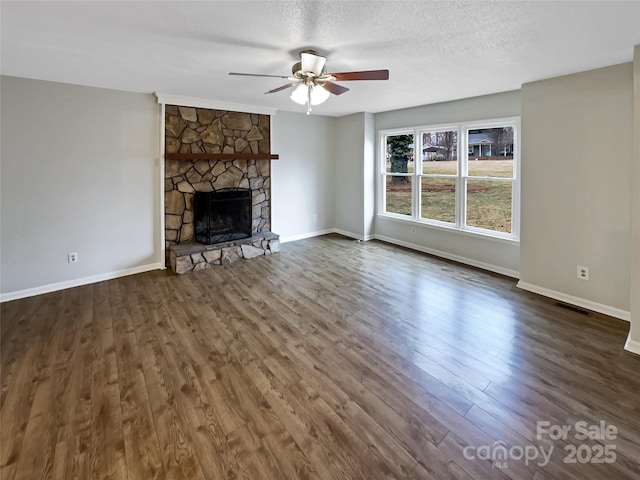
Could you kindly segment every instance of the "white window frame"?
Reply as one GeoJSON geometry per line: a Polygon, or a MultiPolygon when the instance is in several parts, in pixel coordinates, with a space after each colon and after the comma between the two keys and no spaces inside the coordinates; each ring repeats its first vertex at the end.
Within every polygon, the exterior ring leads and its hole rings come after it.
{"type": "Polygon", "coordinates": [[[416,131],[412,128],[407,129],[398,129],[379,131],[379,137],[381,141],[379,152],[380,161],[378,162],[379,168],[382,173],[382,187],[381,191],[383,196],[382,203],[378,203],[378,212],[383,212],[383,215],[405,220],[410,219],[415,217],[415,171],[417,146],[416,131]],[[410,134],[414,135],[414,173],[386,173],[386,136],[407,135],[410,134]],[[391,212],[386,212],[386,180],[387,176],[402,176],[409,177],[412,183],[411,202],[412,210],[411,215],[407,215],[391,212]]]}
{"type": "Polygon", "coordinates": [[[377,171],[379,180],[377,191],[377,215],[436,228],[441,228],[468,234],[486,236],[515,242],[519,242],[520,226],[520,146],[521,129],[520,117],[502,118],[450,124],[421,126],[397,129],[379,130],[378,135],[378,152],[377,171]],[[422,178],[452,178],[452,175],[426,174],[422,172],[422,132],[433,132],[456,130],[458,141],[457,146],[458,168],[455,177],[456,189],[455,193],[456,203],[455,222],[450,223],[436,220],[421,218],[421,186],[422,178]],[[469,153],[468,148],[468,134],[469,130],[512,126],[514,146],[513,178],[468,176],[469,153]],[[468,180],[511,182],[512,185],[511,233],[507,233],[466,225],[466,185],[468,180]],[[414,139],[414,172],[409,174],[386,173],[386,138],[391,135],[412,134],[414,139]],[[404,175],[412,178],[411,207],[411,215],[406,215],[386,211],[386,177],[404,175]]]}

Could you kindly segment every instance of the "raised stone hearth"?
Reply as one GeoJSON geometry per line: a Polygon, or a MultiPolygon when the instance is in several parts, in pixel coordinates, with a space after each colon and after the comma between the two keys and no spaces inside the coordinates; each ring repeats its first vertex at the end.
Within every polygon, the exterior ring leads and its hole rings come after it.
{"type": "Polygon", "coordinates": [[[270,232],[255,233],[251,238],[210,245],[206,245],[193,242],[171,246],[169,250],[170,268],[179,275],[195,271],[203,270],[211,267],[233,263],[243,258],[252,258],[278,252],[280,249],[279,236],[270,232]]]}

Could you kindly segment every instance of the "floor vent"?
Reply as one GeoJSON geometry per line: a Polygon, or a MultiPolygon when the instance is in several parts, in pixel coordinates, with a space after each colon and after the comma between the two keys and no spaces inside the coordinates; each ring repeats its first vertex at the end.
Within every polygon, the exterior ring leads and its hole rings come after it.
{"type": "Polygon", "coordinates": [[[556,305],[567,310],[569,310],[582,315],[589,316],[590,316],[590,312],[589,311],[572,305],[559,302],[556,302],[556,305]]]}

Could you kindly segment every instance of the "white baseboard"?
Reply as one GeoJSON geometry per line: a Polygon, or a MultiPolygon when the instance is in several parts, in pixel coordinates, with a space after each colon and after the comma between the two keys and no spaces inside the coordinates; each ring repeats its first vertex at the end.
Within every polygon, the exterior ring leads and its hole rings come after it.
{"type": "Polygon", "coordinates": [[[363,236],[355,233],[340,229],[336,228],[332,228],[319,231],[310,232],[303,234],[291,236],[283,237],[280,238],[280,242],[284,243],[301,240],[305,239],[329,234],[334,233],[342,235],[351,238],[364,241],[368,241],[376,237],[372,235],[363,236]]]}
{"type": "Polygon", "coordinates": [[[336,228],[335,228],[333,230],[332,228],[333,232],[334,233],[351,238],[359,240],[363,240],[364,238],[363,236],[356,234],[352,232],[336,228]]]}
{"type": "Polygon", "coordinates": [[[158,263],[150,264],[121,270],[65,281],[17,291],[0,294],[0,303],[47,293],[113,279],[121,277],[154,270],[165,269],[163,261],[158,263]]]}
{"type": "Polygon", "coordinates": [[[369,235],[365,236],[361,235],[351,232],[336,228],[334,230],[333,228],[333,233],[339,234],[347,237],[363,241],[368,241],[374,238],[374,236],[373,235],[369,235]]]}
{"type": "Polygon", "coordinates": [[[328,234],[335,233],[335,229],[327,229],[318,231],[309,232],[302,234],[284,237],[280,237],[280,243],[284,243],[301,240],[314,237],[328,234]]]}
{"type": "Polygon", "coordinates": [[[486,270],[513,278],[519,278],[519,272],[509,269],[457,255],[404,241],[381,235],[375,234],[373,238],[389,243],[405,247],[414,250],[440,257],[457,262],[486,270]]]}
{"type": "Polygon", "coordinates": [[[632,340],[629,335],[625,344],[625,350],[635,354],[640,355],[640,342],[633,340],[632,340]]]}
{"type": "Polygon", "coordinates": [[[614,307],[606,305],[582,298],[556,291],[525,282],[519,280],[517,287],[530,292],[538,294],[566,303],[597,312],[626,321],[630,321],[630,312],[614,307]]]}

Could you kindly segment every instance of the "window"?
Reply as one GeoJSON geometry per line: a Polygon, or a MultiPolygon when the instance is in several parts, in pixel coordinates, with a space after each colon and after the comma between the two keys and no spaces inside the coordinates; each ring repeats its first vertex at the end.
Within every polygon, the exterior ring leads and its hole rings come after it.
{"type": "Polygon", "coordinates": [[[411,204],[414,163],[414,137],[413,133],[398,133],[385,136],[385,168],[386,174],[385,189],[386,193],[385,198],[385,211],[392,213],[404,215],[411,215],[411,204]]]}
{"type": "Polygon", "coordinates": [[[519,118],[437,127],[419,127],[397,131],[381,131],[381,182],[383,186],[380,190],[379,213],[393,217],[476,233],[518,240],[519,187],[518,170],[518,144],[519,118]]]}

